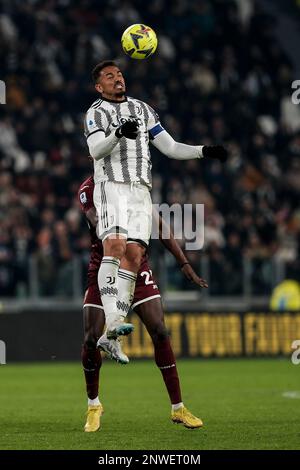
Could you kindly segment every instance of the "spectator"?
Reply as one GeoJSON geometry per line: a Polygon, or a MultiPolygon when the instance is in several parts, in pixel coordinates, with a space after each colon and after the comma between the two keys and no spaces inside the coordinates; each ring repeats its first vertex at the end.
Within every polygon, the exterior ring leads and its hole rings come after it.
{"type": "MultiPolygon", "coordinates": [[[[274,24],[260,9],[260,2],[231,0],[191,1],[182,0],[144,3],[141,17],[140,0],[104,0],[100,11],[94,0],[54,2],[44,0],[28,2],[13,0],[0,5],[0,45],[1,79],[7,83],[8,104],[0,109],[0,295],[16,295],[16,285],[24,283],[28,293],[27,271],[31,255],[37,260],[41,295],[68,294],[72,291],[72,265],[74,256],[79,255],[86,261],[88,254],[87,235],[74,200],[78,185],[91,171],[82,126],[83,114],[96,97],[89,72],[97,62],[108,57],[119,59],[125,72],[129,93],[146,101],[157,110],[165,127],[178,139],[193,144],[219,142],[227,144],[231,158],[225,167],[210,161],[180,163],[166,159],[153,148],[153,194],[155,202],[204,204],[206,225],[205,252],[209,260],[211,279],[211,292],[215,294],[236,294],[240,292],[243,275],[242,255],[255,266],[252,278],[255,292],[264,293],[271,287],[270,257],[285,260],[295,269],[300,249],[300,230],[298,225],[300,130],[299,110],[290,100],[291,66],[272,31],[274,24]],[[122,54],[119,39],[125,27],[141,20],[154,27],[161,42],[156,54],[149,60],[134,63],[122,54]]],[[[174,265],[168,260],[172,288],[190,288],[173,272],[174,265]]],[[[200,252],[191,253],[191,262],[199,270],[200,252]]]]}

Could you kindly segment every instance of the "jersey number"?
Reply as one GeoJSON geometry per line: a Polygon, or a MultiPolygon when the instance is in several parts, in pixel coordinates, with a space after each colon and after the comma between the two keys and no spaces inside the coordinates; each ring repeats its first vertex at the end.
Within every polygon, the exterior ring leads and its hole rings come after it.
{"type": "Polygon", "coordinates": [[[145,271],[143,271],[140,275],[143,277],[145,277],[145,285],[150,285],[154,284],[154,281],[149,278],[152,276],[152,272],[150,269],[149,272],[145,271]]]}

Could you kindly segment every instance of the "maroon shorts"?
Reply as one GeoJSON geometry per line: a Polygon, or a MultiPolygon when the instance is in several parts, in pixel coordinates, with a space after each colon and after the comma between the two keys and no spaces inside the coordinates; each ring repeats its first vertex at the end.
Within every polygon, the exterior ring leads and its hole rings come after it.
{"type": "MultiPolygon", "coordinates": [[[[147,260],[144,260],[138,273],[137,278],[135,289],[134,298],[131,308],[133,309],[140,304],[153,299],[161,297],[159,290],[147,260]]],[[[96,272],[94,277],[90,276],[89,278],[88,287],[85,293],[83,304],[83,307],[88,306],[103,308],[98,286],[97,275],[96,272]]]]}

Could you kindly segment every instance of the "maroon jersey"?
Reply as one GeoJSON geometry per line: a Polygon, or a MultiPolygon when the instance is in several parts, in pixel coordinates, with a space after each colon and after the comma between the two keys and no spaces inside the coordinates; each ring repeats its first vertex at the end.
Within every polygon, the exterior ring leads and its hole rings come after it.
{"type": "MultiPolygon", "coordinates": [[[[98,285],[97,275],[99,270],[103,255],[103,248],[102,243],[98,238],[96,234],[96,230],[86,217],[89,228],[91,239],[91,249],[90,260],[88,268],[88,286],[84,300],[84,305],[88,306],[102,306],[98,285]]],[[[141,266],[137,276],[134,298],[132,306],[133,308],[143,302],[160,296],[159,290],[148,263],[148,256],[144,255],[142,259],[141,266]]],[[[89,177],[80,186],[78,193],[79,202],[82,210],[85,214],[92,208],[94,208],[93,198],[94,184],[93,177],[89,177]]]]}
{"type": "MultiPolygon", "coordinates": [[[[137,276],[133,302],[131,307],[133,310],[139,305],[143,303],[151,300],[155,298],[161,298],[159,290],[148,263],[146,257],[141,264],[141,268],[137,276]]],[[[102,304],[101,298],[98,286],[97,275],[90,281],[84,297],[83,306],[88,306],[97,307],[103,309],[102,304]]]]}
{"type": "MultiPolygon", "coordinates": [[[[89,228],[91,240],[91,246],[90,259],[88,269],[88,285],[90,285],[90,281],[94,282],[93,281],[96,276],[97,279],[97,274],[102,260],[103,254],[103,249],[102,242],[98,238],[96,234],[96,228],[92,226],[90,222],[86,216],[87,223],[89,228]]],[[[88,177],[81,185],[78,192],[78,197],[80,205],[82,210],[85,214],[92,208],[94,208],[93,198],[94,184],[93,177],[88,177]]]]}

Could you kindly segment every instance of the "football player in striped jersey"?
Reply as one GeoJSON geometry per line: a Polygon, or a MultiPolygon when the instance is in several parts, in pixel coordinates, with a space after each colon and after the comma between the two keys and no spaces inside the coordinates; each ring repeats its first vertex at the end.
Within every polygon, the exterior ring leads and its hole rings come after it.
{"type": "Polygon", "coordinates": [[[137,274],[151,234],[152,206],[150,194],[151,184],[151,157],[149,147],[149,141],[164,154],[171,158],[182,160],[202,158],[216,158],[225,162],[228,153],[223,146],[194,146],[176,142],[163,127],[156,112],[147,104],[140,100],[126,96],[125,80],[119,67],[113,61],[104,61],[96,66],[92,73],[96,89],[102,96],[91,105],[86,114],[84,127],[89,150],[94,162],[94,204],[98,214],[97,235],[103,242],[104,254],[98,274],[98,282],[107,324],[107,337],[115,340],[118,336],[129,334],[134,326],[124,321],[133,299],[137,274]]]}

